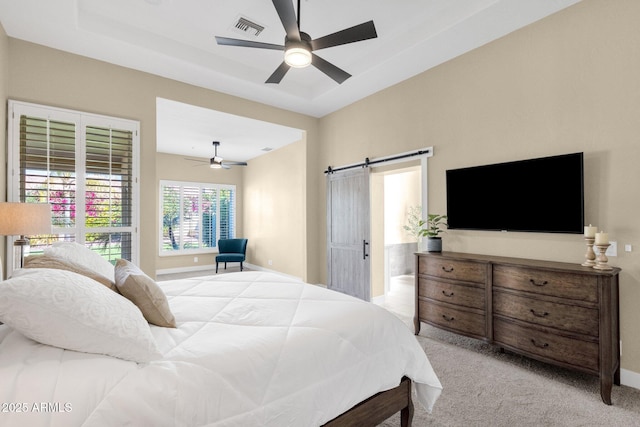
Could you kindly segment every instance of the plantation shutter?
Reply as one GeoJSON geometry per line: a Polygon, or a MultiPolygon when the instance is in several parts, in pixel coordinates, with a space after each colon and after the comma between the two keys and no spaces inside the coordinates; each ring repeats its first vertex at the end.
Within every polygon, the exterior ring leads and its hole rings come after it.
{"type": "MultiPolygon", "coordinates": [[[[52,208],[52,235],[30,236],[31,253],[38,253],[57,241],[74,241],[86,246],[112,262],[121,257],[137,263],[137,160],[139,147],[138,122],[9,100],[8,153],[8,201],[31,203],[49,203],[52,208]]],[[[14,238],[9,238],[8,245],[12,244],[14,238]]],[[[13,251],[7,251],[10,259],[13,251]]]]}
{"type": "Polygon", "coordinates": [[[228,189],[222,189],[220,192],[220,205],[219,209],[220,213],[220,239],[227,239],[234,238],[235,230],[235,191],[228,189]]]}
{"type": "Polygon", "coordinates": [[[102,246],[101,252],[107,259],[114,261],[118,258],[131,259],[131,240],[133,209],[132,191],[133,183],[133,131],[109,127],[86,126],[85,131],[86,163],[85,178],[85,225],[87,232],[85,240],[102,246]]]}
{"type": "Polygon", "coordinates": [[[181,241],[179,227],[180,222],[181,202],[181,187],[178,185],[162,185],[161,200],[162,198],[162,228],[163,232],[161,238],[161,252],[179,250],[181,246],[181,241]]]}
{"type": "Polygon", "coordinates": [[[36,252],[58,240],[73,240],[75,235],[76,205],[76,136],[77,124],[73,122],[47,119],[23,114],[19,116],[19,190],[18,201],[28,203],[50,203],[52,210],[52,225],[57,228],[62,228],[59,233],[40,237],[31,242],[32,252],[36,252]]]}
{"type": "Polygon", "coordinates": [[[202,207],[202,218],[203,234],[202,243],[203,247],[212,248],[217,246],[216,214],[217,210],[217,190],[212,188],[205,188],[207,187],[201,189],[202,207]]]}
{"type": "Polygon", "coordinates": [[[218,239],[235,238],[235,205],[236,191],[235,186],[214,184],[166,181],[160,181],[160,210],[162,214],[160,255],[192,253],[197,252],[213,252],[217,246],[218,239]]]}

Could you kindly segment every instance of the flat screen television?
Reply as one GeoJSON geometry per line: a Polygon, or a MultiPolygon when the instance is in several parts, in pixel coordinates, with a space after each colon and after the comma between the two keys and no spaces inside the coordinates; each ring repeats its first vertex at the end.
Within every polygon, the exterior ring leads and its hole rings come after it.
{"type": "Polygon", "coordinates": [[[554,233],[583,233],[584,215],[583,152],[547,157],[456,169],[446,171],[447,220],[449,229],[512,231],[554,233]]]}

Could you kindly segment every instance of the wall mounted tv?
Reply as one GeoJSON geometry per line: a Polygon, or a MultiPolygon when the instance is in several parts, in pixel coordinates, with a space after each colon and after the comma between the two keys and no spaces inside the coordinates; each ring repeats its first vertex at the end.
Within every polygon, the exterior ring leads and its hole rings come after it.
{"type": "Polygon", "coordinates": [[[555,233],[583,233],[584,215],[583,152],[503,163],[447,170],[446,175],[448,229],[515,231],[555,233]]]}

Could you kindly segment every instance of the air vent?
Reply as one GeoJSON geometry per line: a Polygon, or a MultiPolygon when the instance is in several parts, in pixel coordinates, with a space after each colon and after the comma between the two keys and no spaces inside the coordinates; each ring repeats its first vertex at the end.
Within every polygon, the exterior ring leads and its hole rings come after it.
{"type": "Polygon", "coordinates": [[[239,16],[233,26],[234,31],[254,37],[258,37],[265,27],[245,17],[239,16]]]}

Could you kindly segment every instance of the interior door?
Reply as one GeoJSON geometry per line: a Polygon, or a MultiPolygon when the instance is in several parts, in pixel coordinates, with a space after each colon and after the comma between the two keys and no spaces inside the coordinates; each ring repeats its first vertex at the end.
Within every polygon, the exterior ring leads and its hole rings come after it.
{"type": "Polygon", "coordinates": [[[370,229],[369,167],[358,169],[327,174],[327,262],[328,266],[327,283],[328,288],[368,301],[370,300],[370,259],[369,255],[370,229]]]}

